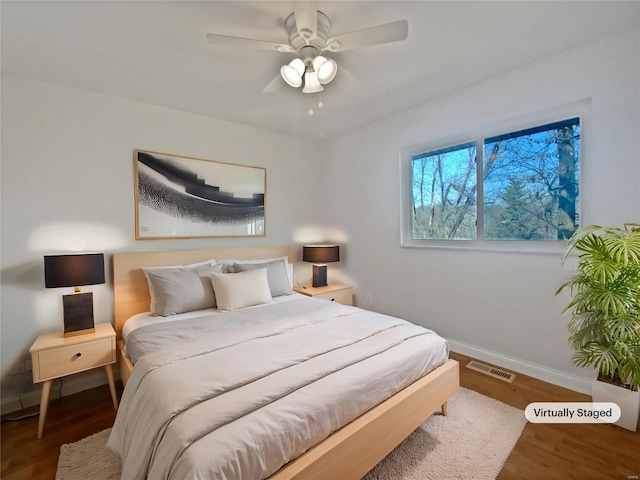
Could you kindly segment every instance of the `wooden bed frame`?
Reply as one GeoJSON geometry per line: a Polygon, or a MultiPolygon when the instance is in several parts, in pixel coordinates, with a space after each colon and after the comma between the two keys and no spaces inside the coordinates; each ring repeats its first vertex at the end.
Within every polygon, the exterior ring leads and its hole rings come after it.
{"type": "MultiPolygon", "coordinates": [[[[446,401],[459,389],[459,364],[454,360],[450,360],[334,433],[301,456],[284,466],[269,479],[275,480],[296,479],[360,479],[440,407],[446,416],[446,401]]],[[[180,265],[209,260],[271,258],[287,255],[294,268],[294,281],[298,279],[303,268],[310,266],[301,262],[302,248],[298,246],[227,248],[169,251],[115,253],[113,263],[115,327],[117,334],[117,354],[121,377],[125,386],[133,367],[125,354],[121,334],[123,325],[132,315],[149,310],[150,300],[147,283],[141,268],[147,266],[180,265]]]]}

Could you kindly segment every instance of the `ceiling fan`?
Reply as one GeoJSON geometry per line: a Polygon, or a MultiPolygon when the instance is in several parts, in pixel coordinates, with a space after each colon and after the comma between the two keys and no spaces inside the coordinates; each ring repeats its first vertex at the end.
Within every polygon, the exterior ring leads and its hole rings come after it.
{"type": "Polygon", "coordinates": [[[284,26],[289,44],[209,33],[206,38],[211,44],[238,47],[254,48],[286,53],[294,53],[298,56],[287,64],[282,66],[278,75],[264,88],[263,92],[275,92],[285,83],[295,88],[302,87],[303,93],[314,93],[322,91],[326,85],[335,78],[337,83],[349,91],[359,85],[360,81],[332,59],[325,56],[324,52],[337,53],[373,45],[405,40],[408,35],[408,22],[404,20],[396,21],[330,37],[331,21],[325,14],[317,10],[317,1],[293,1],[293,12],[285,19],[284,26]]]}

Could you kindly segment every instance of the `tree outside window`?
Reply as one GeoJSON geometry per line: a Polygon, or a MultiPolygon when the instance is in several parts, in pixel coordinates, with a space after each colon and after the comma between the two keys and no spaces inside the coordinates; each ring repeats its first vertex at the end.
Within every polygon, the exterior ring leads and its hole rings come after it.
{"type": "Polygon", "coordinates": [[[412,194],[412,234],[414,240],[471,240],[475,239],[498,240],[551,241],[567,240],[579,225],[579,163],[580,127],[579,118],[570,119],[418,154],[411,156],[412,194]],[[478,177],[482,178],[480,192],[477,187],[478,177]],[[478,167],[478,151],[483,160],[478,167]]]}

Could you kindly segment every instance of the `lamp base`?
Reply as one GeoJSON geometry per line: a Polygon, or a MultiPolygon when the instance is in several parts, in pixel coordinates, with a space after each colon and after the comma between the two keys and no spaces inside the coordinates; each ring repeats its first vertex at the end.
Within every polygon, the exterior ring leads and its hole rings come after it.
{"type": "Polygon", "coordinates": [[[93,311],[93,295],[90,291],[86,293],[79,293],[63,295],[64,325],[64,337],[80,335],[87,333],[95,332],[94,316],[93,311]]]}
{"type": "Polygon", "coordinates": [[[328,285],[327,280],[327,265],[313,265],[313,272],[312,287],[323,287],[328,285]]]}
{"type": "Polygon", "coordinates": [[[95,333],[95,328],[89,328],[91,329],[86,329],[69,332],[64,332],[63,337],[70,337],[82,335],[90,333],[95,333]]]}

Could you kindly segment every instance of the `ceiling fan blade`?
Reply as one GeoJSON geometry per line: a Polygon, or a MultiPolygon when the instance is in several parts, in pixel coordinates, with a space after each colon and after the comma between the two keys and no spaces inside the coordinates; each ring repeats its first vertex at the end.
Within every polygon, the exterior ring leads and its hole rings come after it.
{"type": "Polygon", "coordinates": [[[408,35],[408,23],[405,19],[368,28],[336,36],[327,40],[326,47],[322,50],[328,50],[334,52],[339,52],[373,45],[405,40],[408,35]]]}
{"type": "Polygon", "coordinates": [[[338,72],[335,77],[334,81],[344,89],[350,91],[354,89],[359,86],[361,82],[352,74],[347,70],[340,64],[337,64],[338,68],[338,72]]]}
{"type": "Polygon", "coordinates": [[[317,1],[293,1],[295,19],[297,30],[299,35],[308,42],[308,41],[316,38],[317,34],[317,1]]]}
{"type": "Polygon", "coordinates": [[[207,41],[212,44],[217,45],[236,47],[253,48],[273,51],[282,52],[295,52],[290,45],[286,44],[272,42],[245,38],[214,34],[207,34],[207,41]]]}
{"type": "Polygon", "coordinates": [[[279,73],[263,90],[264,93],[272,93],[278,91],[285,83],[281,75],[279,73]]]}

